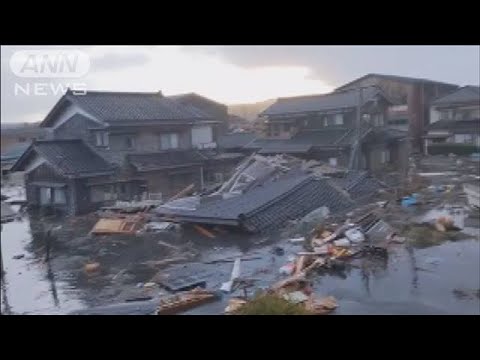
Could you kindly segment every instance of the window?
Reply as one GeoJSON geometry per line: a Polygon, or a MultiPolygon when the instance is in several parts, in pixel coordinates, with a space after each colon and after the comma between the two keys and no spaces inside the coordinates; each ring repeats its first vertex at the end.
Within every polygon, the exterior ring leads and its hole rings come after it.
{"type": "Polygon", "coordinates": [[[40,187],[40,204],[43,205],[47,205],[51,203],[51,199],[52,195],[51,192],[51,188],[44,187],[40,187]]]}
{"type": "Polygon", "coordinates": [[[18,140],[18,142],[25,142],[26,140],[26,138],[24,137],[19,137],[18,140]]]}
{"type": "Polygon", "coordinates": [[[337,158],[329,158],[329,165],[333,167],[336,167],[337,165],[337,158]]]}
{"type": "Polygon", "coordinates": [[[382,126],[383,124],[383,115],[378,113],[373,115],[373,125],[376,126],[382,126]]]}
{"type": "Polygon", "coordinates": [[[57,204],[66,204],[66,198],[65,189],[63,188],[58,188],[54,189],[54,203],[57,204]]]}
{"type": "Polygon", "coordinates": [[[291,128],[291,124],[287,123],[285,124],[284,125],[284,130],[285,132],[289,132],[291,128]]]}
{"type": "Polygon", "coordinates": [[[95,202],[100,202],[112,200],[116,200],[118,197],[118,192],[116,191],[115,190],[113,185],[98,185],[100,186],[95,186],[91,187],[90,192],[90,201],[95,202]]]}
{"type": "Polygon", "coordinates": [[[273,136],[279,136],[280,132],[280,125],[278,124],[273,124],[272,126],[273,136]]]}
{"type": "Polygon", "coordinates": [[[446,120],[450,120],[453,114],[454,113],[450,110],[444,110],[440,112],[440,118],[446,120]]]}
{"type": "Polygon", "coordinates": [[[335,114],[334,119],[334,124],[337,125],[343,125],[343,114],[335,114]]]}
{"type": "Polygon", "coordinates": [[[454,137],[454,143],[472,143],[473,141],[473,135],[471,134],[455,134],[454,137]]]}
{"type": "Polygon", "coordinates": [[[384,150],[380,152],[381,157],[380,161],[383,165],[384,164],[390,161],[390,154],[389,150],[384,150]]]}
{"type": "Polygon", "coordinates": [[[174,133],[170,133],[172,134],[162,134],[161,137],[161,149],[164,150],[172,149],[176,149],[179,147],[178,144],[178,134],[174,133]]]}
{"type": "Polygon", "coordinates": [[[96,132],[96,146],[102,146],[107,147],[109,144],[109,140],[108,133],[103,131],[99,132],[96,132]]]}
{"type": "Polygon", "coordinates": [[[389,125],[406,125],[408,124],[408,120],[406,119],[393,119],[388,121],[389,125]]]}
{"type": "Polygon", "coordinates": [[[128,149],[133,149],[135,146],[135,142],[133,137],[129,136],[125,138],[125,148],[128,149]]]}

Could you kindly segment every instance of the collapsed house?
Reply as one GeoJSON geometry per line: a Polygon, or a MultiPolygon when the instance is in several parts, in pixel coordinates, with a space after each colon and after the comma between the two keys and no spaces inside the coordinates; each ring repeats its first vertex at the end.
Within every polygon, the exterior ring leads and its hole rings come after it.
{"type": "Polygon", "coordinates": [[[288,221],[297,219],[322,206],[328,207],[331,213],[347,210],[355,206],[355,200],[372,194],[382,186],[379,182],[372,178],[365,172],[355,172],[341,178],[330,178],[311,170],[302,159],[285,156],[266,157],[259,155],[254,155],[245,160],[237,169],[236,173],[215,192],[205,196],[188,197],[172,201],[158,207],[155,212],[162,217],[176,222],[185,223],[234,226],[249,232],[266,232],[280,227],[288,221]]]}

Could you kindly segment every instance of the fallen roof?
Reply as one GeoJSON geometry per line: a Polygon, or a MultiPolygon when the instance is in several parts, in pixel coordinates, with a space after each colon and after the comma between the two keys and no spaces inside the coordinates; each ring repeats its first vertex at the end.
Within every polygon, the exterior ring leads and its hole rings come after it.
{"type": "MultiPolygon", "coordinates": [[[[339,110],[358,107],[359,95],[356,89],[339,92],[334,92],[325,94],[280,98],[260,114],[268,116],[276,115],[300,113],[311,112],[320,112],[332,110],[339,110]]],[[[363,105],[374,99],[378,96],[386,97],[378,87],[371,86],[362,90],[363,101],[363,105]]]]}
{"type": "Polygon", "coordinates": [[[350,197],[354,200],[370,196],[378,190],[385,186],[378,180],[372,176],[369,172],[365,171],[348,171],[345,177],[333,180],[334,183],[342,188],[349,193],[350,197]]]}
{"type": "Polygon", "coordinates": [[[350,86],[355,83],[369,77],[376,77],[386,79],[399,81],[411,83],[427,83],[445,85],[454,86],[458,87],[458,85],[454,84],[437,81],[428,79],[411,77],[393,75],[373,73],[369,73],[345,84],[335,89],[335,91],[341,91],[345,88],[350,86]]]}
{"type": "Polygon", "coordinates": [[[298,218],[321,206],[327,206],[332,212],[341,210],[350,207],[353,203],[346,196],[329,184],[328,179],[318,179],[310,175],[300,174],[282,176],[279,180],[271,180],[240,195],[228,198],[216,197],[200,203],[196,210],[174,209],[160,206],[156,211],[162,215],[171,216],[180,221],[213,224],[220,224],[242,226],[251,231],[263,231],[281,226],[285,221],[298,218]]]}
{"type": "Polygon", "coordinates": [[[16,162],[11,169],[13,171],[24,171],[29,159],[35,154],[41,157],[57,171],[60,175],[68,177],[76,177],[93,176],[113,173],[115,168],[82,141],[78,139],[73,139],[69,140],[50,140],[34,141],[30,146],[16,162]]]}
{"type": "Polygon", "coordinates": [[[448,94],[437,99],[432,102],[433,105],[447,105],[459,103],[468,103],[473,102],[480,106],[480,87],[476,86],[465,86],[458,89],[448,94]]]}

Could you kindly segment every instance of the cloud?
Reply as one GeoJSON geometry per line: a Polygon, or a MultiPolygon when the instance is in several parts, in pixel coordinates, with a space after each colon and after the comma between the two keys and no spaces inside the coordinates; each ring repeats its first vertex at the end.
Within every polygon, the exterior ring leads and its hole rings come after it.
{"type": "Polygon", "coordinates": [[[213,54],[230,63],[246,68],[255,68],[269,66],[304,66],[310,68],[312,77],[323,80],[333,86],[337,86],[368,73],[381,73],[426,78],[463,85],[480,83],[480,46],[474,46],[213,46],[207,47],[187,46],[182,51],[213,54]]]}
{"type": "Polygon", "coordinates": [[[91,71],[96,72],[104,70],[108,70],[125,69],[131,67],[140,66],[147,63],[151,60],[148,55],[144,53],[115,53],[111,52],[95,57],[91,57],[91,71]]]}
{"type": "MultiPolygon", "coordinates": [[[[221,102],[228,103],[255,102],[277,97],[326,92],[342,84],[368,73],[381,73],[426,78],[459,84],[480,84],[480,47],[476,46],[79,46],[59,46],[54,49],[62,48],[82,50],[90,56],[91,65],[89,73],[85,77],[74,80],[84,82],[89,90],[136,91],[161,91],[167,95],[186,92],[196,92],[221,102]]],[[[25,87],[29,80],[16,77],[10,69],[9,60],[14,51],[29,49],[46,49],[41,46],[1,46],[1,122],[41,121],[61,95],[57,93],[46,96],[19,96],[14,93],[15,83],[25,87]]],[[[60,79],[44,79],[53,87],[70,84],[60,79]]]]}

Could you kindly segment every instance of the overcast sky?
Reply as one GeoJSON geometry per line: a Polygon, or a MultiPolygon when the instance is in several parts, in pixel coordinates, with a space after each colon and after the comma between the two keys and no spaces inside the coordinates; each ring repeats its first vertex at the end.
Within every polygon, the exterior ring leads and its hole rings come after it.
{"type": "Polygon", "coordinates": [[[282,96],[289,96],[327,92],[344,83],[370,72],[426,78],[462,85],[478,85],[480,76],[480,47],[476,46],[201,46],[110,46],[70,47],[66,49],[79,49],[89,55],[90,67],[86,76],[75,79],[21,78],[14,74],[10,65],[11,58],[15,51],[37,49],[53,49],[53,47],[1,47],[1,122],[41,121],[61,95],[48,90],[49,86],[63,84],[65,88],[73,83],[82,83],[90,90],[133,91],[161,91],[166,95],[189,92],[196,92],[220,102],[231,104],[255,102],[282,96]],[[29,83],[32,89],[36,82],[47,86],[47,95],[27,95],[21,92],[15,96],[15,83],[25,89],[29,83]]]}

